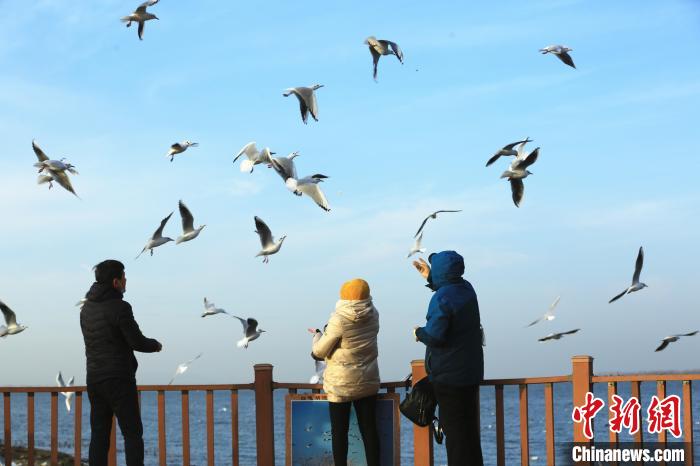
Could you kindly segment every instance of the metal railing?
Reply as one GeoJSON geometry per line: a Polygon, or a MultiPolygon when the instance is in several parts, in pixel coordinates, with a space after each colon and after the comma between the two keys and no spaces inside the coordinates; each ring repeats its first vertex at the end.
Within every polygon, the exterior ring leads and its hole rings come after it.
{"type": "MultiPolygon", "coordinates": [[[[692,383],[700,379],[700,374],[650,374],[599,376],[593,375],[593,359],[589,356],[573,356],[571,375],[545,377],[484,380],[481,385],[494,388],[496,427],[496,462],[498,466],[506,465],[505,443],[504,386],[517,386],[519,395],[520,456],[522,466],[529,465],[530,451],[528,397],[532,385],[543,386],[544,392],[546,465],[554,466],[556,461],[554,419],[554,384],[571,383],[573,405],[578,406],[585,404],[586,393],[593,391],[593,383],[607,383],[608,403],[617,392],[618,383],[631,383],[631,396],[639,398],[641,382],[656,383],[658,398],[664,398],[666,393],[666,381],[678,381],[682,382],[683,426],[683,441],[686,445],[686,465],[693,465],[693,434],[692,383]]],[[[257,465],[262,466],[273,466],[275,462],[274,431],[274,390],[286,390],[291,394],[305,389],[320,394],[322,385],[273,382],[273,365],[258,364],[254,366],[254,382],[247,384],[193,385],[139,385],[139,400],[142,392],[155,392],[157,401],[158,446],[158,465],[167,465],[166,411],[166,392],[180,392],[181,407],[182,462],[186,466],[190,466],[190,392],[205,392],[206,454],[206,465],[215,466],[214,413],[214,392],[230,392],[231,438],[232,442],[231,457],[233,466],[239,466],[239,391],[251,390],[255,393],[256,441],[257,465]]],[[[82,454],[82,403],[86,386],[70,387],[0,387],[3,400],[4,422],[4,459],[6,464],[12,464],[12,422],[11,395],[26,394],[27,432],[27,455],[29,464],[34,464],[35,450],[35,393],[50,393],[50,465],[58,465],[58,397],[61,392],[75,392],[74,405],[74,466],[80,466],[82,454]]],[[[433,438],[429,428],[413,426],[414,462],[415,466],[433,466],[433,438]]],[[[116,424],[113,420],[109,458],[110,466],[117,465],[116,436],[116,424]]],[[[423,360],[411,362],[412,380],[417,381],[426,375],[423,360]]],[[[583,443],[593,442],[583,435],[583,425],[574,423],[571,441],[583,443]]],[[[380,387],[389,394],[404,386],[406,382],[383,382],[380,387]]],[[[615,445],[618,441],[618,434],[610,432],[607,440],[615,445]]],[[[634,441],[643,444],[644,439],[641,428],[635,435],[634,441]]],[[[658,443],[667,444],[666,432],[662,431],[658,436],[658,443]]]]}

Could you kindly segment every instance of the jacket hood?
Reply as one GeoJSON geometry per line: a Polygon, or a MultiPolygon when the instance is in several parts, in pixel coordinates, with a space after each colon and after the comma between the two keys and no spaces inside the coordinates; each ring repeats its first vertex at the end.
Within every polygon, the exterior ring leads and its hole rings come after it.
{"type": "Polygon", "coordinates": [[[372,297],[362,300],[339,300],[336,304],[336,313],[354,322],[356,322],[364,319],[370,317],[375,310],[372,301],[372,297]]]}
{"type": "Polygon", "coordinates": [[[123,295],[124,294],[117,290],[110,284],[106,284],[94,282],[91,287],[85,296],[88,301],[99,302],[116,299],[122,299],[123,295]]]}
{"type": "Polygon", "coordinates": [[[461,255],[454,251],[444,251],[434,254],[430,258],[431,270],[428,279],[429,283],[436,289],[449,284],[454,284],[463,282],[464,266],[464,261],[461,255]]]}

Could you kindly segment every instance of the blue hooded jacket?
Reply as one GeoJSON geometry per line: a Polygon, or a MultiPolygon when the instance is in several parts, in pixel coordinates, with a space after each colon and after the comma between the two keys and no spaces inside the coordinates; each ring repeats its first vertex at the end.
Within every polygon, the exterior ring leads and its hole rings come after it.
{"type": "Polygon", "coordinates": [[[477,296],[471,284],[462,278],[464,271],[464,262],[462,257],[454,251],[444,251],[431,256],[431,270],[428,278],[429,286],[435,293],[430,302],[426,319],[428,324],[416,330],[417,339],[426,345],[425,365],[431,381],[450,386],[462,386],[479,384],[483,379],[484,368],[482,342],[482,333],[477,296]]]}

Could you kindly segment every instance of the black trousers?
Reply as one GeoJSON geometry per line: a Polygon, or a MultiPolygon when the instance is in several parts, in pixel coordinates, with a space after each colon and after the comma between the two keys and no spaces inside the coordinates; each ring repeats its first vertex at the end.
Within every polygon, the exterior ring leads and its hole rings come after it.
{"type": "Polygon", "coordinates": [[[329,407],[331,423],[334,466],[347,466],[348,440],[350,413],[351,406],[354,406],[365,450],[367,466],[380,466],[380,456],[379,437],[376,422],[376,395],[367,397],[349,402],[335,403],[329,401],[329,407]]]}
{"type": "Polygon", "coordinates": [[[89,466],[107,466],[112,422],[112,416],[115,415],[124,439],[126,462],[127,466],[144,466],[144,454],[143,429],[138,401],[138,397],[135,380],[115,378],[86,386],[91,407],[90,417],[91,431],[91,438],[89,450],[89,466]]]}
{"type": "Polygon", "coordinates": [[[439,408],[439,417],[446,439],[446,447],[449,466],[483,466],[483,459],[480,440],[479,411],[479,385],[473,385],[462,387],[449,386],[433,383],[435,393],[439,408]]]}

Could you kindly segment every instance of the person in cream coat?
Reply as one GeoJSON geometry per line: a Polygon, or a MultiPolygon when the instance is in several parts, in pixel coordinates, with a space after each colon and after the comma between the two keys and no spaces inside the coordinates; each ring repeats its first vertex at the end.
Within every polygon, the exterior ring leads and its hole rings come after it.
{"type": "Polygon", "coordinates": [[[349,418],[351,406],[354,406],[365,449],[365,454],[368,466],[380,466],[379,439],[376,423],[376,403],[380,382],[377,360],[378,355],[377,338],[379,327],[379,315],[372,302],[369,286],[363,279],[354,279],[343,284],[335,310],[331,315],[324,334],[313,346],[312,357],[326,361],[323,384],[329,403],[334,463],[337,466],[347,466],[349,418]]]}

